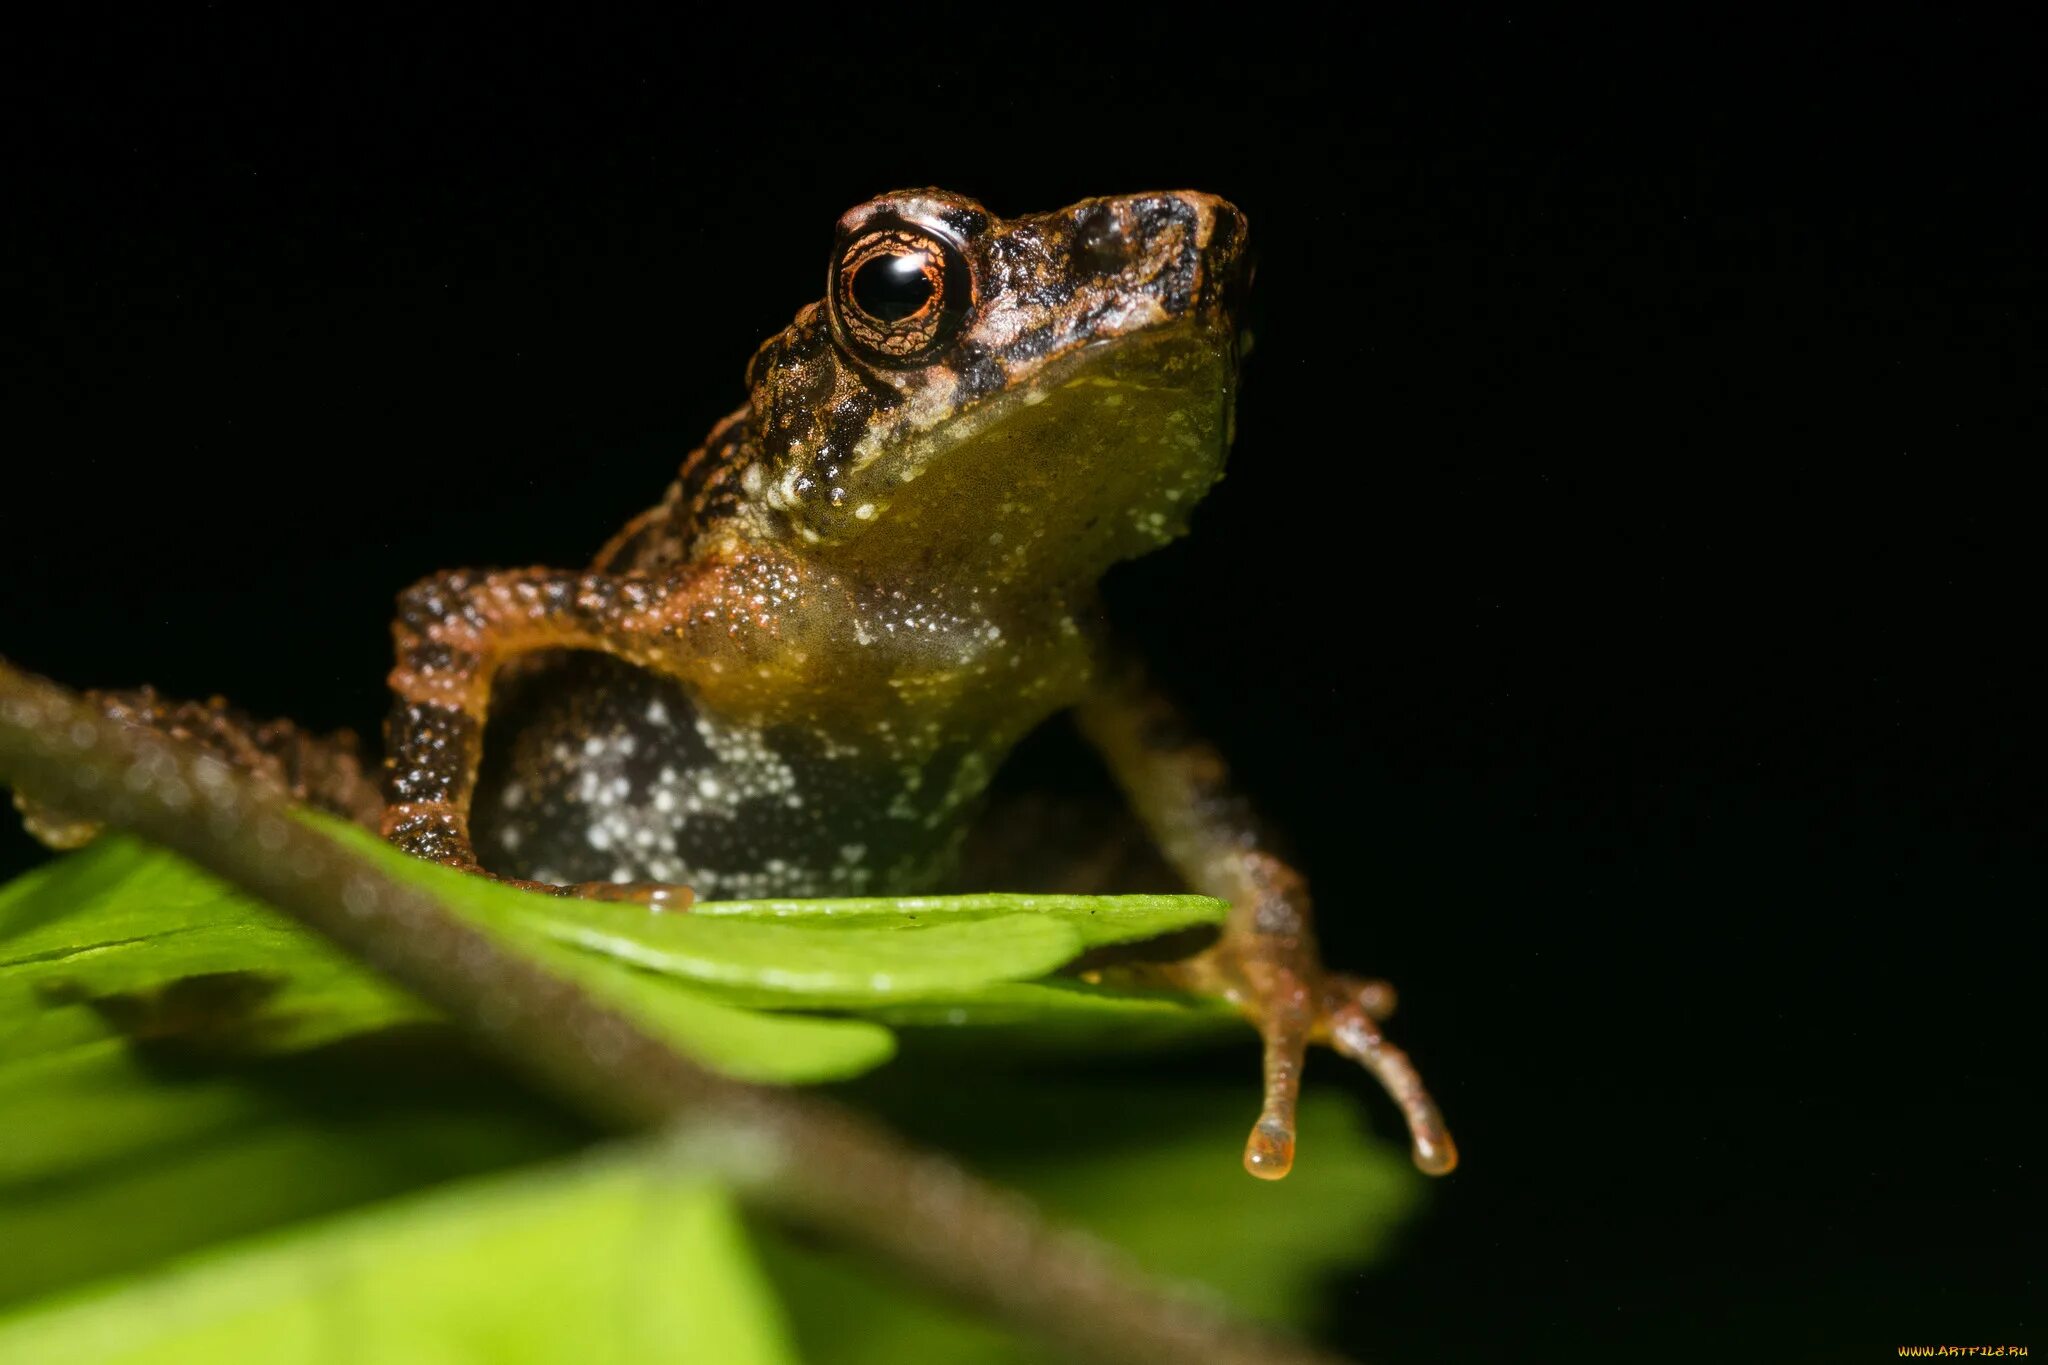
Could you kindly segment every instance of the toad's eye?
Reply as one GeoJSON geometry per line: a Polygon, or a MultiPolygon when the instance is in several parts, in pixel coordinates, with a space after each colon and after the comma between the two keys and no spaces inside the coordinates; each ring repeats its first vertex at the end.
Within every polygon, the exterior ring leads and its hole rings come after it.
{"type": "Polygon", "coordinates": [[[970,310],[973,278],[958,246],[941,236],[911,224],[871,225],[844,245],[835,260],[831,290],[832,314],[846,343],[872,362],[892,366],[912,366],[927,363],[955,336],[970,310]]]}
{"type": "Polygon", "coordinates": [[[850,283],[851,298],[856,310],[887,327],[911,317],[927,306],[940,291],[942,277],[929,254],[921,252],[875,254],[869,258],[855,271],[850,283]]]}

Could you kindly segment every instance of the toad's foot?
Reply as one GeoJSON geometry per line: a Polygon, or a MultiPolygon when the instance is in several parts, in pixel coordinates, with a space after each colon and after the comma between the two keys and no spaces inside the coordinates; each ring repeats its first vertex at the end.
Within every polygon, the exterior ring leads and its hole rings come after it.
{"type": "MultiPolygon", "coordinates": [[[[1323,1043],[1372,1072],[1400,1108],[1410,1132],[1412,1157],[1418,1168],[1432,1175],[1448,1174],[1458,1164],[1456,1148],[1437,1107],[1408,1056],[1387,1040],[1379,1025],[1394,1009],[1395,993],[1389,984],[1324,971],[1304,917],[1292,909],[1305,901],[1297,894],[1265,896],[1235,911],[1222,939],[1205,953],[1166,970],[1167,979],[1186,990],[1222,996],[1242,1010],[1263,1038],[1264,1098],[1261,1114],[1247,1141],[1243,1160],[1247,1172],[1262,1179],[1279,1179],[1290,1171],[1294,1158],[1297,1101],[1307,1044],[1323,1043]]],[[[1277,861],[1264,869],[1290,893],[1296,879],[1277,861]]]]}
{"type": "MultiPolygon", "coordinates": [[[[1455,1169],[1458,1159],[1456,1147],[1439,1111],[1407,1054],[1389,1042],[1377,1025],[1392,1012],[1394,989],[1386,982],[1332,974],[1325,977],[1321,1009],[1309,1036],[1359,1064],[1375,1076],[1400,1108],[1410,1130],[1412,1158],[1419,1169],[1431,1175],[1445,1175],[1455,1169]]],[[[1247,1165],[1252,1159],[1248,1146],[1247,1165]]]]}
{"type": "Polygon", "coordinates": [[[1371,1070],[1398,1103],[1410,1128],[1415,1163],[1426,1172],[1443,1175],[1456,1165],[1456,1151],[1435,1106],[1405,1054],[1386,1041],[1377,1024],[1392,1009],[1392,988],[1326,973],[1317,952],[1308,889],[1300,874],[1271,850],[1271,841],[1229,781],[1227,765],[1131,661],[1124,660],[1076,710],[1083,733],[1097,748],[1166,859],[1190,888],[1231,904],[1221,939],[1204,953],[1167,969],[1167,980],[1185,989],[1230,1000],[1249,1018],[1264,1039],[1265,1102],[1245,1150],[1244,1165],[1257,1178],[1278,1179],[1292,1167],[1300,1076],[1308,1042],[1324,1042],[1371,1070]]]}

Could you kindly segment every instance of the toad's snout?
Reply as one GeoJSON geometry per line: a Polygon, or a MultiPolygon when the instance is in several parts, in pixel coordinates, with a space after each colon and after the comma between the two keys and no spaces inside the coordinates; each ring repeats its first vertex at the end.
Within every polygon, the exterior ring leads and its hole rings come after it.
{"type": "Polygon", "coordinates": [[[1080,269],[1102,276],[1136,276],[1149,282],[1161,305],[1171,316],[1193,310],[1233,312],[1248,283],[1247,223],[1243,214],[1225,199],[1195,191],[1174,191],[1105,198],[1076,207],[1074,226],[1074,257],[1080,269]]]}

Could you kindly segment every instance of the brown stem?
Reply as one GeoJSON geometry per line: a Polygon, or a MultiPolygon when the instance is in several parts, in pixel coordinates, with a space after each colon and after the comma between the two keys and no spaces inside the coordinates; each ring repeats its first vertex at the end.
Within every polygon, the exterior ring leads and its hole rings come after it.
{"type": "Polygon", "coordinates": [[[472,1030],[511,1067],[602,1119],[633,1128],[666,1125],[692,1157],[712,1163],[746,1201],[885,1259],[915,1277],[1082,1356],[1107,1361],[1328,1363],[1332,1358],[1219,1315],[1213,1308],[1145,1278],[1098,1240],[1044,1223],[1023,1201],[833,1103],[732,1081],[700,1067],[577,987],[500,946],[434,901],[291,818],[285,805],[208,756],[106,718],[63,690],[0,663],[0,777],[71,815],[138,832],[295,917],[472,1030]]]}

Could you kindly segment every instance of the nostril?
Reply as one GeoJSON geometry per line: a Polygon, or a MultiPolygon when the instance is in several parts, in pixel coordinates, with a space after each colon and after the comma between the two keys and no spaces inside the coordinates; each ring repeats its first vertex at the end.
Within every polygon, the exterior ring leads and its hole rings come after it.
{"type": "Polygon", "coordinates": [[[1127,263],[1127,252],[1123,232],[1115,214],[1106,204],[1088,206],[1076,219],[1075,259],[1081,268],[1091,274],[1102,275],[1116,273],[1127,263]]]}

